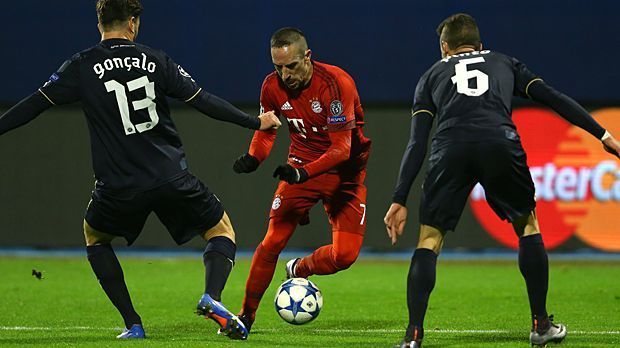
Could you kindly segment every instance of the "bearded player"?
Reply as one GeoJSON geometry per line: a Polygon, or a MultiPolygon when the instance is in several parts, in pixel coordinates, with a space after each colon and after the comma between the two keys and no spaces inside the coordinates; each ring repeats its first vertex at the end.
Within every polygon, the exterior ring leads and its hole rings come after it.
{"type": "MultiPolygon", "coordinates": [[[[271,39],[271,55],[275,70],[265,78],[261,92],[261,110],[272,111],[288,122],[291,142],[287,163],[277,167],[272,175],[280,180],[271,208],[267,234],[257,248],[253,258],[240,317],[248,329],[253,324],[260,300],[271,282],[279,255],[298,225],[308,223],[308,211],[321,200],[332,227],[332,244],[320,247],[307,257],[290,260],[286,265],[287,278],[298,277],[306,278],[312,275],[327,275],[349,268],[357,258],[361,247],[366,225],[366,189],[364,182],[371,141],[363,135],[364,115],[354,81],[346,72],[335,66],[313,61],[305,37],[298,28],[282,28],[275,32],[271,39]]],[[[276,131],[256,131],[252,140],[249,152],[239,157],[232,168],[238,173],[254,172],[268,156],[276,138],[276,131]]]]}

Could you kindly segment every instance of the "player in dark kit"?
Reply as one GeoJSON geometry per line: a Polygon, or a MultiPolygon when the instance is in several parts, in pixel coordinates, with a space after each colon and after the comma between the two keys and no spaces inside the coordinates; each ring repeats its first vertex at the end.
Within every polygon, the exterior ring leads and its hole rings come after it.
{"type": "Polygon", "coordinates": [[[575,101],[553,89],[516,59],[499,53],[483,49],[475,20],[467,14],[456,14],[443,21],[438,28],[443,59],[434,64],[420,79],[416,88],[412,112],[411,137],[403,157],[392,204],[385,217],[386,230],[394,243],[403,232],[407,216],[406,201],[411,185],[419,171],[426,154],[429,135],[434,118],[438,126],[432,141],[429,167],[423,186],[420,210],[420,237],[409,269],[407,296],[409,323],[401,347],[420,347],[424,336],[423,323],[430,295],[435,283],[436,259],[442,247],[446,232],[454,230],[470,192],[479,181],[485,190],[487,201],[498,216],[511,222],[519,239],[519,267],[526,283],[532,318],[531,345],[543,345],[551,341],[560,341],[567,335],[566,327],[561,324],[554,324],[546,309],[546,298],[548,286],[548,261],[535,212],[534,186],[516,128],[511,119],[513,95],[530,98],[550,107],[567,120],[585,130],[602,141],[604,149],[615,156],[619,156],[620,144],[581,107],[575,101]]]}
{"type": "Polygon", "coordinates": [[[102,41],[98,45],[76,54],[62,65],[44,86],[8,111],[0,119],[0,134],[25,124],[52,106],[81,101],[90,131],[93,166],[97,181],[85,214],[84,227],[88,259],[104,291],[122,316],[126,327],[117,338],[145,338],[141,318],[134,309],[124,279],[123,272],[110,243],[115,236],[124,237],[131,245],[140,233],[149,214],[154,211],[178,244],[182,244],[199,235],[208,241],[203,257],[205,268],[205,291],[198,305],[198,312],[220,324],[220,332],[234,339],[245,339],[248,333],[242,322],[221,304],[221,293],[233,265],[236,251],[235,234],[229,219],[217,197],[201,182],[189,172],[182,144],[170,114],[166,96],[182,100],[210,117],[252,129],[270,130],[282,125],[271,111],[256,118],[249,116],[225,101],[202,90],[189,74],[162,52],[136,43],[142,9],[139,0],[99,0],[96,5],[102,41]]]}

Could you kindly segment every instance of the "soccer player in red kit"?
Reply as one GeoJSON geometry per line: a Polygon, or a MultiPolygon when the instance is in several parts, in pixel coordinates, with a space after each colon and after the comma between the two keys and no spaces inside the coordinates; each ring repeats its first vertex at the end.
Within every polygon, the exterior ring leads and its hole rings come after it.
{"type": "MultiPolygon", "coordinates": [[[[364,114],[354,81],[346,72],[335,66],[313,61],[303,33],[297,28],[282,28],[274,33],[271,39],[271,57],[276,70],[265,78],[261,92],[261,109],[274,112],[282,119],[288,122],[291,143],[287,163],[277,167],[273,175],[281,180],[277,188],[271,209],[267,234],[257,248],[253,257],[240,318],[249,330],[253,322],[260,300],[271,282],[279,255],[298,225],[308,223],[308,211],[321,200],[332,227],[332,244],[320,247],[307,257],[290,260],[286,268],[288,278],[331,274],[349,268],[358,257],[366,227],[366,189],[364,182],[371,141],[363,135],[364,114]]],[[[233,167],[236,173],[248,173],[254,171],[269,154],[276,137],[276,131],[256,131],[248,152],[237,159],[233,167]]]]}

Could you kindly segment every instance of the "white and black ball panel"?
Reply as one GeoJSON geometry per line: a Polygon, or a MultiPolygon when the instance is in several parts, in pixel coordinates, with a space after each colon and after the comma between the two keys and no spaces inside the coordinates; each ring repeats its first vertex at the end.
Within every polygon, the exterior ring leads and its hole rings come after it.
{"type": "Polygon", "coordinates": [[[322,307],[323,302],[323,298],[318,287],[309,280],[302,278],[294,278],[286,281],[278,288],[275,299],[275,306],[276,310],[282,319],[291,324],[298,325],[307,323],[315,319],[318,315],[322,307]]]}

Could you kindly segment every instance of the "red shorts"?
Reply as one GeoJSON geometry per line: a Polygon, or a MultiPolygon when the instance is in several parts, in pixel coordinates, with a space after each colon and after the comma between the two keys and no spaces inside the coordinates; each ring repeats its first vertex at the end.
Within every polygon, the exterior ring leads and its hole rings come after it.
{"type": "Polygon", "coordinates": [[[323,201],[324,208],[328,216],[333,231],[338,232],[342,231],[364,235],[366,227],[366,195],[367,191],[364,182],[367,170],[363,169],[352,179],[342,179],[338,173],[324,173],[301,184],[291,184],[281,181],[276,190],[270,213],[270,219],[275,218],[300,221],[319,200],[323,201]]]}

